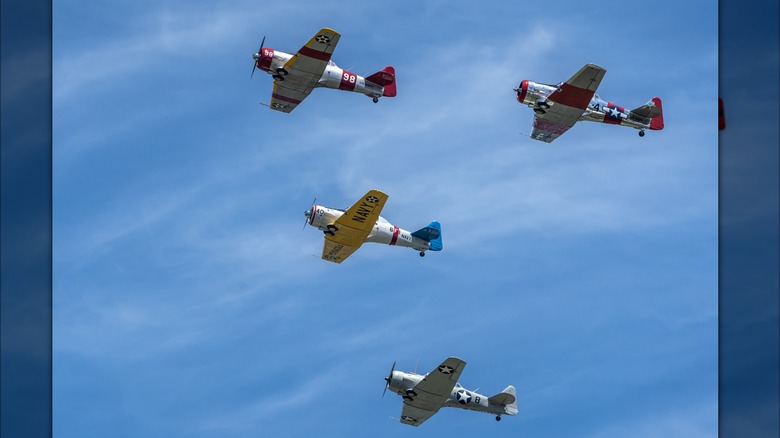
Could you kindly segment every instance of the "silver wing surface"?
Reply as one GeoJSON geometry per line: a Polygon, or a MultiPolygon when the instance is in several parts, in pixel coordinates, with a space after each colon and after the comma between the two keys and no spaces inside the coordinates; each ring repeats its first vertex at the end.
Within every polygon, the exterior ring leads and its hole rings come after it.
{"type": "Polygon", "coordinates": [[[435,414],[440,409],[451,394],[467,362],[455,357],[449,357],[430,373],[412,389],[416,395],[410,400],[405,400],[403,405],[400,422],[414,426],[418,426],[435,414]]]}
{"type": "Polygon", "coordinates": [[[606,71],[602,67],[592,64],[587,64],[568,80],[560,85],[549,97],[546,102],[550,106],[544,114],[536,114],[534,119],[531,137],[538,140],[550,143],[571,128],[580,118],[588,106],[606,71]]]}
{"type": "Polygon", "coordinates": [[[307,97],[316,86],[329,62],[337,43],[340,38],[340,34],[334,30],[327,28],[323,28],[313,37],[284,65],[284,69],[288,72],[283,81],[275,81],[270,105],[272,109],[288,113],[290,112],[307,97]]]}

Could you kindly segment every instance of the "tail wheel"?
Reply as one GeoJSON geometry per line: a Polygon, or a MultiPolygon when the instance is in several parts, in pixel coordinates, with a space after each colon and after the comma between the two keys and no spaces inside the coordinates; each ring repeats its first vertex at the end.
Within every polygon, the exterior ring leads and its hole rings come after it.
{"type": "Polygon", "coordinates": [[[422,250],[419,254],[420,257],[424,257],[425,256],[425,252],[423,251],[422,250]]]}
{"type": "Polygon", "coordinates": [[[376,97],[374,97],[373,100],[374,103],[378,103],[379,99],[376,97]]]}
{"type": "Polygon", "coordinates": [[[501,421],[501,416],[499,415],[495,417],[496,421],[501,421]]]}
{"type": "Polygon", "coordinates": [[[646,134],[645,133],[644,130],[640,130],[639,132],[639,136],[642,137],[646,134]]]}

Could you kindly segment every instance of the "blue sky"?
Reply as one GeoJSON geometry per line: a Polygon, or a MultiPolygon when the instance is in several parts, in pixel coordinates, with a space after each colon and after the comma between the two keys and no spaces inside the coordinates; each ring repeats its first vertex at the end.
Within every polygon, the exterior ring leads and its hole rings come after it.
{"type": "Polygon", "coordinates": [[[717,434],[717,10],[710,2],[635,4],[518,3],[397,2],[379,7],[363,2],[95,2],[54,2],[54,239],[54,436],[390,436],[492,433],[546,437],[707,437],[717,434]],[[587,62],[608,69],[598,94],[631,109],[658,95],[664,102],[666,129],[640,138],[634,130],[591,123],[578,125],[550,145],[528,139],[534,113],[516,102],[512,90],[523,78],[553,84],[568,78],[587,62]],[[323,26],[343,34],[332,59],[341,67],[366,76],[390,64],[397,69],[398,97],[374,103],[363,95],[318,89],[289,116],[267,109],[273,80],[258,72],[251,81],[252,56],[264,34],[269,47],[293,53],[323,26]],[[444,251],[419,258],[413,250],[367,244],[340,266],[321,261],[322,235],[310,227],[300,230],[312,199],[325,206],[345,208],[372,187],[390,194],[382,216],[410,231],[437,219],[442,223],[444,251]],[[497,423],[488,415],[445,409],[418,429],[399,424],[401,398],[381,391],[393,360],[400,370],[427,372],[450,354],[468,361],[460,383],[490,396],[512,383],[517,389],[519,414],[497,423]]]}

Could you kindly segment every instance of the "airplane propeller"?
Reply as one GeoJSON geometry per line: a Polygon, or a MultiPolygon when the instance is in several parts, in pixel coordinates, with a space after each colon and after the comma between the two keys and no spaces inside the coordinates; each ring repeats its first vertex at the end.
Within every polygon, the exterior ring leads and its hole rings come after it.
{"type": "Polygon", "coordinates": [[[390,371],[390,372],[387,378],[385,378],[386,384],[382,397],[384,397],[385,394],[391,382],[394,370],[394,368],[396,364],[395,360],[390,371]]]}
{"type": "Polygon", "coordinates": [[[250,79],[252,78],[257,66],[257,61],[260,59],[263,47],[264,47],[264,43],[266,36],[264,35],[263,39],[262,39],[260,47],[257,52],[253,56],[254,61],[253,65],[252,74],[250,75],[250,79]]]}
{"type": "Polygon", "coordinates": [[[311,219],[311,217],[315,214],[314,209],[316,202],[316,196],[313,201],[309,210],[305,211],[306,220],[305,221],[303,227],[304,230],[306,226],[306,225],[311,219]]]}

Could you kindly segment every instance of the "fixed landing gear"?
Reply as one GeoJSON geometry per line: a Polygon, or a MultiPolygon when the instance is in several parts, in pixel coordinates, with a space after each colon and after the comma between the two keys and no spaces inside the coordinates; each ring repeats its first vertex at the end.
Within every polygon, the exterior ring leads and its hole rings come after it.
{"type": "Polygon", "coordinates": [[[498,415],[495,417],[496,421],[501,421],[501,417],[502,416],[498,415]]]}
{"type": "Polygon", "coordinates": [[[424,257],[425,256],[425,252],[423,251],[422,250],[419,254],[420,257],[424,257]]]}
{"type": "Polygon", "coordinates": [[[276,74],[272,75],[273,79],[277,80],[278,81],[284,81],[284,76],[289,75],[288,71],[281,67],[277,67],[279,68],[276,68],[276,74]]]}
{"type": "Polygon", "coordinates": [[[640,130],[638,135],[641,137],[643,137],[645,135],[645,131],[644,130],[640,130]]]}
{"type": "Polygon", "coordinates": [[[379,99],[376,97],[375,97],[371,100],[373,100],[373,103],[378,103],[379,99]]]}

